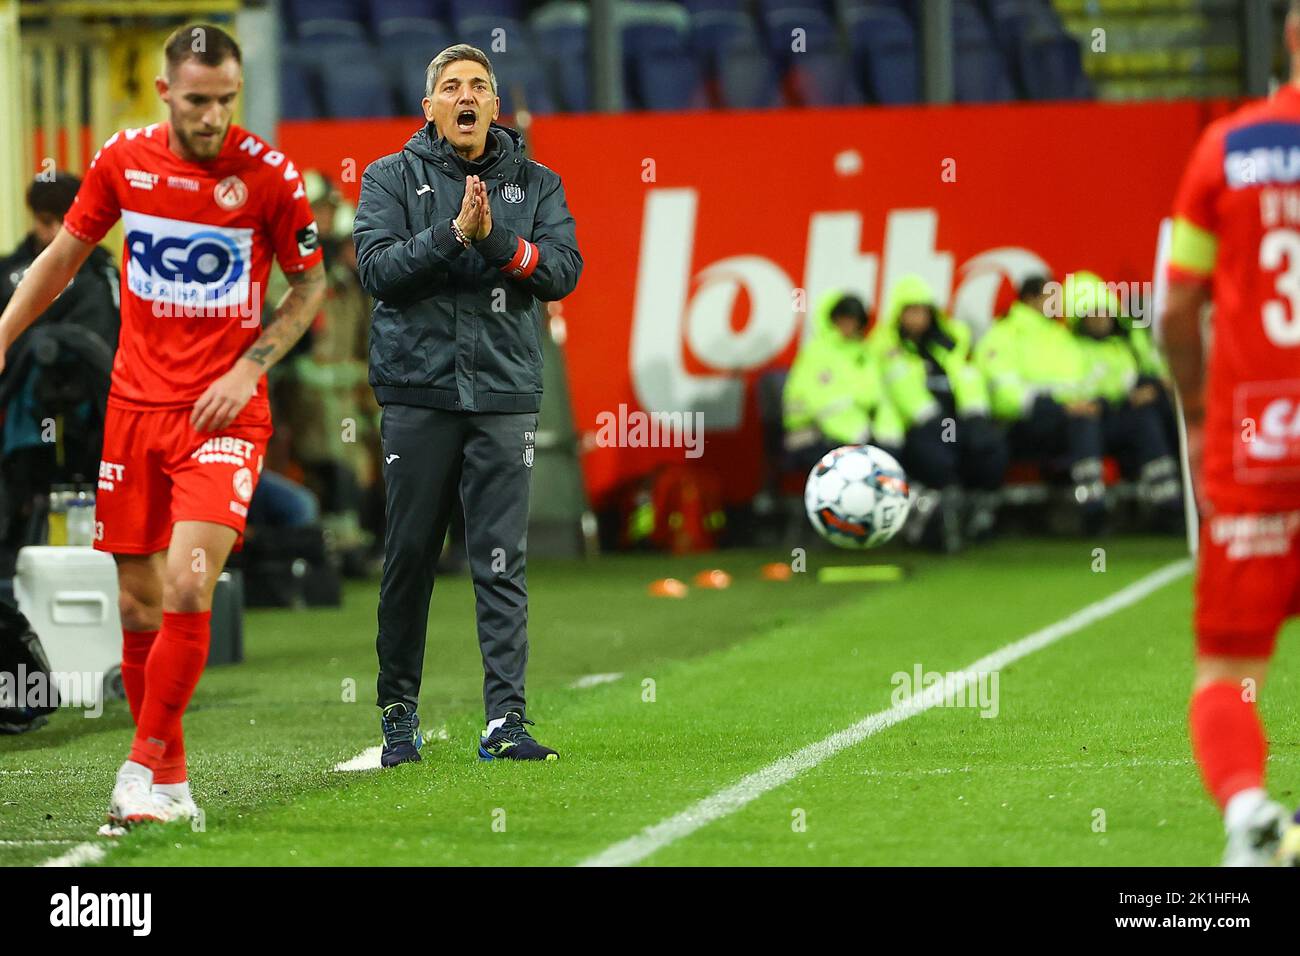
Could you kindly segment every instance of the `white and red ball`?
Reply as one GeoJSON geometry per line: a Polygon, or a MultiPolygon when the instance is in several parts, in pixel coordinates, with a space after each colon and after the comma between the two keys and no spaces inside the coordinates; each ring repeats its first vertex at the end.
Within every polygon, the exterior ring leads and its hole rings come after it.
{"type": "Polygon", "coordinates": [[[899,463],[888,453],[872,445],[847,445],[835,449],[825,455],[810,471],[805,488],[805,507],[809,520],[821,536],[836,546],[847,548],[871,548],[887,542],[903,527],[911,505],[909,481],[899,463]]]}

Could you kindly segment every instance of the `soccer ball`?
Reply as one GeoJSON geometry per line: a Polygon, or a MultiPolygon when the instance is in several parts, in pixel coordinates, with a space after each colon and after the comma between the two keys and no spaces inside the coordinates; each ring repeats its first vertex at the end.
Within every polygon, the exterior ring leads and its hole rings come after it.
{"type": "Polygon", "coordinates": [[[847,445],[835,449],[825,455],[809,473],[805,489],[805,507],[810,522],[822,537],[839,547],[860,549],[878,546],[891,539],[903,526],[911,505],[908,479],[898,462],[882,449],[868,445],[847,445]]]}

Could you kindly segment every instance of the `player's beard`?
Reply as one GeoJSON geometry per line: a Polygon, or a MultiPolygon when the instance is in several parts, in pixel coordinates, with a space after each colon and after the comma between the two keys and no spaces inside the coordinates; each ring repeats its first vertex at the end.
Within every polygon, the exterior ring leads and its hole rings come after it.
{"type": "Polygon", "coordinates": [[[186,151],[198,161],[209,161],[218,157],[229,129],[226,127],[210,137],[204,137],[176,130],[186,151]]]}

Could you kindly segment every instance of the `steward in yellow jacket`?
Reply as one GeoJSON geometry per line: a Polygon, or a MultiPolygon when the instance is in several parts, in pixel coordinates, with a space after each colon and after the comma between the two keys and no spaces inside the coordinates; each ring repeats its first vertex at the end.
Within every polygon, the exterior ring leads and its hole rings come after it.
{"type": "Polygon", "coordinates": [[[897,280],[868,340],[870,349],[877,357],[884,392],[905,430],[901,463],[913,481],[938,494],[929,496],[936,506],[927,509],[924,494],[917,504],[919,518],[910,530],[936,548],[948,551],[958,550],[964,537],[981,537],[992,531],[1008,456],[1004,437],[992,421],[985,377],[971,361],[969,327],[940,310],[934,293],[920,276],[906,275],[897,280]]]}

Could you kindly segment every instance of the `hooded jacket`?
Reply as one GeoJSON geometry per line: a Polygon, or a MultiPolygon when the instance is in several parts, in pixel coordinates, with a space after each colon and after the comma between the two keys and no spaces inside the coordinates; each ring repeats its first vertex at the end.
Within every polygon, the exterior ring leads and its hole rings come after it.
{"type": "Polygon", "coordinates": [[[401,151],[381,158],[365,168],[353,231],[361,284],[373,300],[370,340],[370,383],[379,402],[479,412],[539,412],[543,379],[539,303],[563,298],[575,289],[583,264],[559,175],[524,156],[520,133],[493,123],[489,129],[489,151],[475,163],[464,163],[430,123],[413,134],[401,151]],[[449,224],[460,212],[467,171],[485,180],[494,227],[488,236],[466,248],[455,239],[449,224]]]}
{"type": "Polygon", "coordinates": [[[989,413],[988,391],[983,375],[970,362],[971,331],[964,323],[949,316],[939,309],[933,292],[923,279],[915,275],[906,275],[899,278],[891,291],[887,304],[869,338],[870,347],[877,354],[886,393],[907,429],[928,422],[943,411],[943,403],[930,387],[928,363],[922,348],[946,376],[957,415],[962,417],[989,413]],[[899,319],[904,309],[912,304],[932,307],[936,322],[921,344],[899,334],[899,319]]]}
{"type": "Polygon", "coordinates": [[[1066,324],[1048,317],[1030,305],[1017,301],[1012,304],[1006,316],[996,321],[982,337],[975,350],[975,359],[989,381],[993,413],[999,419],[1015,421],[1027,416],[1038,397],[1045,396],[1059,403],[1090,399],[1096,394],[1089,382],[1089,372],[1079,341],[1066,324]]]}
{"type": "Polygon", "coordinates": [[[893,447],[901,444],[902,434],[896,415],[885,400],[878,370],[865,340],[847,340],[831,320],[831,310],[845,293],[836,291],[823,295],[817,302],[812,315],[813,329],[796,356],[783,391],[784,427],[789,439],[807,430],[810,444],[821,436],[842,444],[858,444],[872,441],[893,447]]]}
{"type": "Polygon", "coordinates": [[[1151,338],[1148,329],[1135,325],[1130,317],[1123,315],[1119,298],[1098,275],[1090,272],[1077,272],[1067,284],[1063,302],[1066,319],[1077,335],[1088,376],[1089,385],[1095,396],[1113,405],[1123,404],[1134,387],[1144,380],[1164,381],[1168,374],[1163,358],[1151,338]],[[1087,334],[1081,320],[1103,303],[1114,320],[1111,333],[1100,338],[1087,334]]]}

